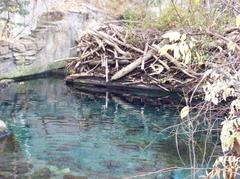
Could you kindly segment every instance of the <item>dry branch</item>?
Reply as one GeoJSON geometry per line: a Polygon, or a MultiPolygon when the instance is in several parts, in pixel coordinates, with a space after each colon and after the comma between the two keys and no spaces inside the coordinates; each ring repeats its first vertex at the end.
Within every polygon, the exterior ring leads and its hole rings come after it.
{"type": "Polygon", "coordinates": [[[152,50],[148,51],[146,55],[137,59],[137,60],[133,62],[119,71],[114,75],[112,76],[111,80],[114,81],[112,80],[117,80],[123,77],[128,74],[134,70],[140,65],[141,65],[142,61],[146,61],[145,62],[151,58],[153,57],[154,53],[154,52],[155,51],[152,50]]]}

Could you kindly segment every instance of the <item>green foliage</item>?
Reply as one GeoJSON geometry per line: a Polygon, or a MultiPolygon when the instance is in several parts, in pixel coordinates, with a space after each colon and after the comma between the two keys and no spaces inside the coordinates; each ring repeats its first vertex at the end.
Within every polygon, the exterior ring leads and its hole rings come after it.
{"type": "Polygon", "coordinates": [[[196,46],[196,42],[197,42],[193,37],[189,37],[185,34],[182,34],[182,35],[178,32],[173,31],[169,31],[162,36],[162,38],[166,39],[170,42],[159,49],[160,54],[164,56],[170,52],[173,56],[174,59],[179,61],[186,65],[191,64],[195,64],[202,65],[205,63],[204,58],[201,52],[202,51],[197,50],[196,46]]]}
{"type": "Polygon", "coordinates": [[[28,14],[29,13],[26,9],[26,6],[30,4],[29,0],[19,0],[21,1],[13,0],[2,0],[0,3],[0,14],[4,12],[13,13],[18,13],[20,15],[24,16],[28,14]]]}
{"type": "Polygon", "coordinates": [[[147,5],[153,5],[158,6],[156,5],[161,5],[161,4],[163,0],[145,0],[147,5]]]}
{"type": "Polygon", "coordinates": [[[170,5],[163,11],[162,11],[159,17],[155,17],[153,16],[148,18],[146,26],[148,25],[153,28],[156,28],[160,30],[166,30],[171,29],[177,27],[181,25],[182,26],[186,24],[188,20],[187,13],[188,12],[184,9],[183,8],[171,5],[170,5]]]}
{"type": "Polygon", "coordinates": [[[167,30],[175,28],[185,28],[189,27],[194,28],[212,28],[216,30],[222,30],[223,25],[231,25],[235,24],[235,20],[234,15],[231,8],[226,8],[223,12],[223,7],[218,4],[214,5],[210,10],[203,4],[201,0],[186,0],[183,4],[168,3],[166,7],[161,7],[161,1],[153,1],[148,1],[148,3],[153,5],[151,7],[159,7],[159,16],[149,11],[148,7],[141,5],[129,8],[125,11],[123,15],[123,19],[128,20],[130,26],[136,26],[136,23],[131,23],[131,21],[136,21],[143,22],[139,24],[139,28],[155,28],[161,30],[167,30]]]}
{"type": "Polygon", "coordinates": [[[11,29],[15,26],[17,25],[21,25],[22,26],[24,24],[16,24],[11,21],[12,20],[11,18],[13,14],[17,14],[21,16],[25,16],[30,13],[28,12],[26,7],[29,5],[30,1],[28,0],[0,0],[0,33],[1,31],[0,37],[3,38],[9,38],[11,29]]]}
{"type": "Polygon", "coordinates": [[[122,15],[123,19],[131,21],[139,21],[145,19],[147,15],[147,13],[144,8],[138,7],[133,7],[126,9],[126,10],[123,15],[123,17],[122,15]]]}

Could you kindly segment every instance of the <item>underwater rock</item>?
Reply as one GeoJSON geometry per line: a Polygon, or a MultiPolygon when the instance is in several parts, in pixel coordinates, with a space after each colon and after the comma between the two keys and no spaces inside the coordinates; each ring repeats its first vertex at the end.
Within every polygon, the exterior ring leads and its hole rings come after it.
{"type": "Polygon", "coordinates": [[[121,162],[120,161],[110,160],[104,160],[106,161],[102,161],[99,163],[108,169],[112,169],[121,167],[121,162]]]}
{"type": "Polygon", "coordinates": [[[145,172],[143,173],[149,172],[153,172],[157,170],[158,169],[153,166],[142,165],[142,166],[137,167],[135,170],[139,172],[145,172]]]}
{"type": "Polygon", "coordinates": [[[58,167],[54,166],[49,166],[50,171],[55,174],[58,175],[62,175],[70,173],[72,171],[68,168],[60,169],[58,167]]]}
{"type": "Polygon", "coordinates": [[[7,137],[11,135],[11,132],[10,131],[6,129],[7,130],[1,131],[0,132],[0,139],[6,138],[7,137]]]}
{"type": "Polygon", "coordinates": [[[63,179],[88,179],[88,177],[86,176],[80,176],[68,175],[64,175],[63,179]]]}
{"type": "Polygon", "coordinates": [[[142,130],[138,128],[130,128],[126,130],[126,135],[137,135],[142,132],[142,130]]]}
{"type": "Polygon", "coordinates": [[[4,88],[8,86],[8,85],[13,82],[15,81],[10,79],[6,79],[4,80],[0,80],[0,88],[4,88]]]}
{"type": "Polygon", "coordinates": [[[12,172],[10,172],[0,171],[0,179],[8,179],[13,178],[12,172]]]}
{"type": "Polygon", "coordinates": [[[13,152],[16,153],[20,152],[20,150],[18,149],[20,149],[18,141],[17,141],[15,136],[13,135],[11,135],[7,137],[0,140],[0,164],[2,159],[2,158],[6,156],[7,152],[8,154],[13,152]]]}
{"type": "Polygon", "coordinates": [[[52,175],[52,174],[49,168],[42,168],[34,172],[33,176],[32,174],[32,179],[40,179],[38,178],[50,179],[52,175]]]}
{"type": "Polygon", "coordinates": [[[1,159],[0,162],[1,162],[0,165],[0,172],[1,170],[0,175],[0,179],[1,177],[1,172],[14,172],[11,170],[13,169],[8,166],[11,164],[9,164],[4,161],[6,163],[2,163],[1,159]]]}
{"type": "Polygon", "coordinates": [[[30,163],[26,162],[18,162],[14,164],[13,162],[12,166],[16,168],[16,173],[19,174],[25,174],[29,172],[30,172],[33,167],[34,166],[30,163]]]}
{"type": "Polygon", "coordinates": [[[140,151],[140,149],[138,145],[129,143],[125,143],[127,144],[118,144],[117,147],[119,147],[123,152],[126,151],[126,152],[130,150],[131,151],[140,151]]]}

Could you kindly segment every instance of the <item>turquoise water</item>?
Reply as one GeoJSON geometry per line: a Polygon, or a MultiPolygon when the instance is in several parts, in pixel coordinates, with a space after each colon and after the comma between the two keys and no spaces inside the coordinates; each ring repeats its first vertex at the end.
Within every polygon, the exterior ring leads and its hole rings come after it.
{"type": "MultiPolygon", "coordinates": [[[[89,178],[122,178],[156,171],[165,168],[182,165],[176,150],[175,138],[163,133],[159,135],[158,132],[167,127],[174,124],[178,118],[176,109],[172,109],[163,105],[157,106],[145,105],[147,104],[135,105],[127,102],[119,97],[109,94],[107,96],[74,91],[65,85],[63,80],[59,79],[49,78],[16,83],[11,85],[5,89],[1,89],[0,98],[0,118],[5,121],[12,132],[14,136],[11,138],[0,142],[0,171],[7,170],[6,168],[16,167],[16,162],[23,163],[27,171],[14,173],[14,175],[23,177],[30,176],[40,169],[46,167],[50,169],[52,178],[61,178],[65,175],[87,176],[89,178]]],[[[174,170],[163,175],[158,174],[144,177],[142,178],[181,178],[188,176],[189,172],[178,170],[174,170]]],[[[182,158],[187,160],[187,148],[182,147],[182,158]]],[[[13,171],[8,169],[6,173],[10,176],[13,171]]]]}

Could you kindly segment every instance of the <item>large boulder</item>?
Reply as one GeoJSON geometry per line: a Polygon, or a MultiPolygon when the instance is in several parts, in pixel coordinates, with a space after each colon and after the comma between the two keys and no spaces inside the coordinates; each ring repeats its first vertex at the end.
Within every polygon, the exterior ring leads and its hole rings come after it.
{"type": "Polygon", "coordinates": [[[101,11],[94,8],[90,8],[87,6],[82,6],[82,8],[78,8],[78,10],[71,10],[71,9],[63,11],[56,10],[43,13],[37,20],[37,24],[35,29],[31,31],[31,34],[20,38],[20,39],[12,41],[8,40],[0,40],[0,79],[16,78],[33,75],[61,68],[65,66],[65,60],[76,55],[75,49],[71,50],[74,45],[76,40],[88,29],[92,27],[96,28],[101,21],[107,16],[101,11]]]}

